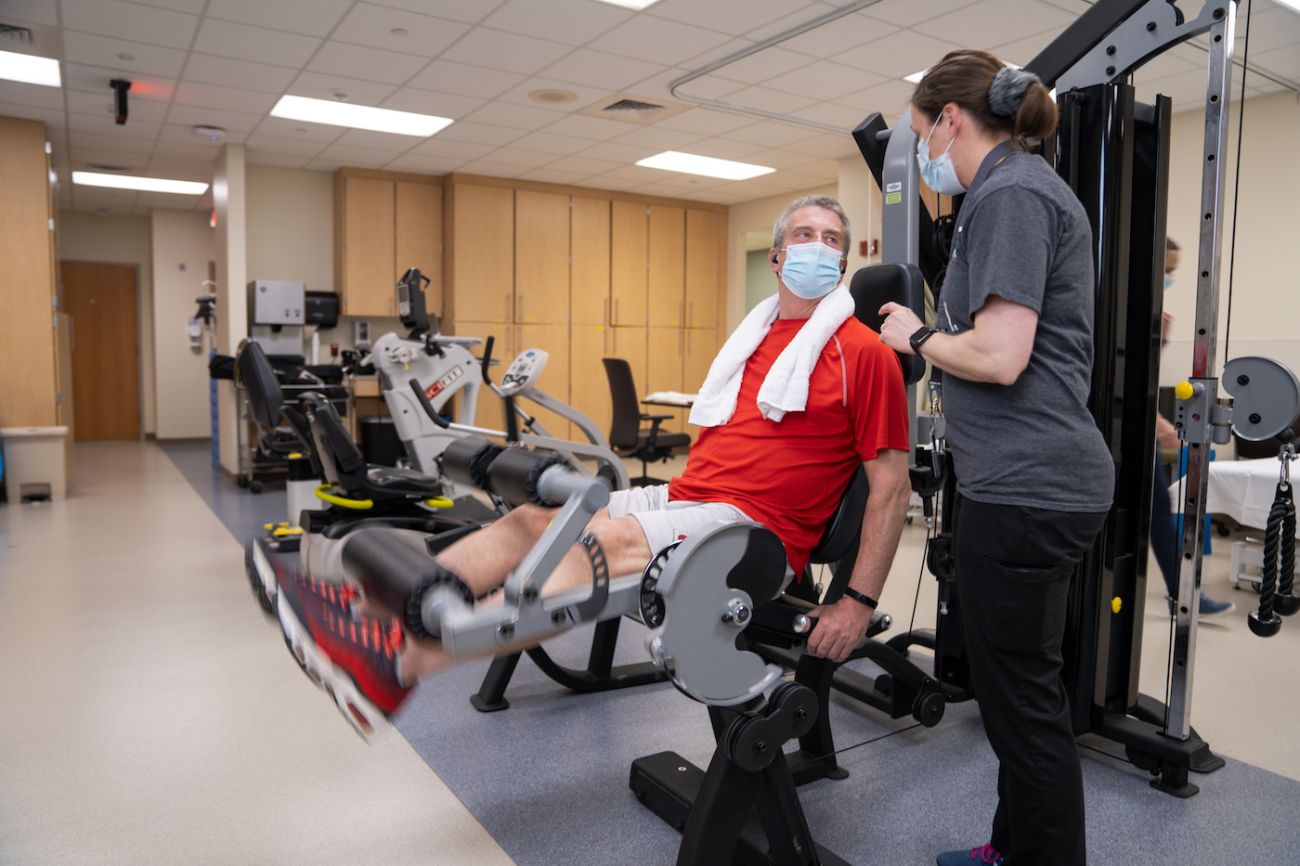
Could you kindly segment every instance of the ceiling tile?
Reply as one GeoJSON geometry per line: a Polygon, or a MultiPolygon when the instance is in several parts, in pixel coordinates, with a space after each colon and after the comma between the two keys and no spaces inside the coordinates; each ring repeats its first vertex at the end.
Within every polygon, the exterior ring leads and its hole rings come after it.
{"type": "Polygon", "coordinates": [[[496,163],[485,160],[480,160],[465,164],[458,170],[464,173],[507,178],[516,178],[526,170],[519,167],[496,163]]]}
{"type": "Polygon", "coordinates": [[[528,169],[539,168],[554,162],[557,157],[556,152],[542,152],[507,147],[496,149],[482,159],[486,161],[528,169]]]}
{"type": "Polygon", "coordinates": [[[571,46],[551,41],[499,31],[476,28],[444,53],[443,59],[483,65],[506,71],[528,74],[534,73],[559,59],[572,50],[571,46]]]}
{"type": "Polygon", "coordinates": [[[439,137],[448,140],[482,144],[503,145],[514,141],[525,134],[524,130],[466,122],[458,122],[439,132],[439,137]]]}
{"type": "Polygon", "coordinates": [[[701,134],[656,127],[633,128],[630,132],[615,139],[615,143],[630,144],[654,148],[654,153],[669,149],[682,149],[703,138],[701,134]]]}
{"type": "Polygon", "coordinates": [[[346,77],[342,75],[303,71],[288,88],[288,93],[322,99],[336,99],[336,94],[345,93],[347,102],[360,105],[375,106],[380,104],[396,91],[392,85],[346,77]]]}
{"type": "Polygon", "coordinates": [[[499,101],[519,105],[534,107],[546,107],[558,111],[574,111],[588,106],[610,95],[611,91],[601,87],[587,86],[540,77],[529,77],[512,86],[497,97],[499,101]],[[529,94],[539,90],[567,90],[576,96],[571,102],[556,105],[540,103],[530,98],[529,94]]]}
{"type": "Polygon", "coordinates": [[[317,156],[316,161],[335,162],[361,167],[376,168],[392,160],[395,156],[391,151],[334,144],[329,146],[317,156]]]}
{"type": "Polygon", "coordinates": [[[193,50],[221,56],[298,68],[304,66],[320,44],[321,39],[204,17],[193,50]]]}
{"type": "Polygon", "coordinates": [[[545,132],[599,141],[612,139],[629,131],[629,125],[620,121],[569,114],[543,128],[545,132]]]}
{"type": "Polygon", "coordinates": [[[192,52],[184,69],[183,80],[278,94],[283,93],[296,74],[294,70],[278,66],[272,66],[241,59],[234,59],[192,52]]]}
{"type": "Polygon", "coordinates": [[[347,15],[331,35],[330,39],[431,58],[439,54],[469,29],[466,24],[366,3],[358,3],[347,15]],[[407,32],[394,34],[395,29],[407,32]]]}
{"type": "Polygon", "coordinates": [[[635,59],[584,49],[579,49],[558,62],[546,68],[545,75],[555,79],[582,84],[601,82],[612,90],[620,90],[663,70],[662,66],[635,59]]]}
{"type": "Polygon", "coordinates": [[[235,144],[242,143],[248,133],[237,130],[227,130],[222,143],[212,142],[205,138],[198,137],[193,134],[192,127],[188,125],[168,123],[163,126],[158,141],[169,141],[177,143],[194,144],[215,154],[219,151],[223,144],[235,144]]]}
{"type": "MultiPolygon", "coordinates": [[[[655,102],[667,102],[676,99],[671,93],[671,85],[688,74],[689,70],[678,67],[667,67],[656,73],[626,86],[624,90],[655,102]]],[[[740,86],[732,82],[733,89],[740,86]]]]}
{"type": "Polygon", "coordinates": [[[909,30],[902,30],[894,34],[869,44],[858,50],[844,53],[836,57],[839,63],[892,78],[899,79],[928,67],[960,46],[909,30]]]}
{"type": "Polygon", "coordinates": [[[841,159],[860,154],[856,144],[849,135],[829,134],[824,134],[814,138],[806,140],[790,145],[790,149],[804,155],[821,159],[841,159]]]}
{"type": "Polygon", "coordinates": [[[780,170],[787,170],[796,169],[816,160],[806,154],[797,152],[792,146],[791,150],[775,148],[763,150],[751,154],[746,161],[780,170]]]}
{"type": "Polygon", "coordinates": [[[490,14],[501,4],[502,0],[372,0],[377,4],[467,23],[477,23],[490,14]]]}
{"type": "Polygon", "coordinates": [[[723,137],[730,139],[779,147],[794,143],[817,135],[818,130],[795,126],[774,121],[761,121],[756,124],[726,133],[723,137]]]}
{"type": "Polygon", "coordinates": [[[466,161],[454,158],[432,156],[416,154],[407,154],[398,157],[385,165],[388,170],[413,172],[434,175],[446,174],[457,170],[466,161]]]}
{"type": "Polygon", "coordinates": [[[0,116],[4,116],[30,120],[36,120],[45,123],[47,127],[65,122],[66,118],[63,110],[30,106],[4,102],[0,102],[0,116]]]}
{"type": "Polygon", "coordinates": [[[1198,67],[1188,61],[1176,51],[1167,51],[1144,64],[1134,74],[1135,82],[1144,83],[1183,73],[1198,67]]]}
{"type": "Polygon", "coordinates": [[[256,133],[323,143],[328,143],[337,139],[344,132],[342,127],[311,123],[267,116],[263,118],[256,128],[256,133]]]}
{"type": "Polygon", "coordinates": [[[117,0],[60,0],[65,30],[79,31],[107,37],[116,37],[151,44],[183,49],[189,49],[199,18],[195,15],[142,6],[117,0]]]}
{"type": "MultiPolygon", "coordinates": [[[[755,108],[780,114],[793,114],[796,109],[809,105],[812,100],[807,97],[770,89],[765,86],[752,86],[731,96],[724,100],[728,105],[734,106],[738,109],[755,108]]],[[[751,116],[747,118],[747,123],[752,122],[757,117],[751,116]]]]}
{"type": "Polygon", "coordinates": [[[304,169],[311,157],[287,154],[279,154],[250,148],[246,153],[246,162],[251,165],[296,169],[304,169]]]}
{"type": "Polygon", "coordinates": [[[521,74],[440,60],[436,60],[409,81],[406,85],[451,94],[484,98],[492,98],[525,79],[521,74]]]}
{"type": "MultiPolygon", "coordinates": [[[[117,139],[126,139],[135,141],[152,142],[158,135],[161,124],[130,120],[126,125],[117,125],[113,116],[97,114],[68,113],[68,128],[74,133],[92,133],[117,139]]],[[[73,136],[75,141],[80,136],[73,136]]]]}
{"type": "Polygon", "coordinates": [[[1252,52],[1250,63],[1256,67],[1288,79],[1294,82],[1300,82],[1300,46],[1292,46],[1261,53],[1257,55],[1252,52]]]}
{"type": "Polygon", "coordinates": [[[340,75],[365,80],[397,84],[404,83],[429,62],[426,58],[363,46],[327,41],[314,56],[306,69],[330,75],[340,75]]]}
{"type": "Polygon", "coordinates": [[[1073,23],[1076,17],[1056,7],[1034,0],[1021,0],[1015,4],[1014,12],[1009,13],[1003,0],[981,0],[931,20],[915,25],[912,29],[937,38],[965,45],[996,45],[1049,31],[1055,35],[1073,23]]]}
{"type": "Polygon", "coordinates": [[[573,45],[582,45],[619,24],[632,18],[634,12],[591,0],[508,0],[482,22],[484,26],[519,34],[537,37],[573,45]]]}
{"type": "Polygon", "coordinates": [[[147,171],[149,176],[186,180],[211,181],[213,174],[213,166],[209,161],[202,159],[189,159],[165,156],[161,157],[155,156],[149,162],[147,171]]]}
{"type": "Polygon", "coordinates": [[[572,171],[556,170],[549,167],[531,170],[519,176],[522,180],[529,180],[542,183],[572,184],[591,175],[572,171]]]}
{"type": "Polygon", "coordinates": [[[149,160],[149,155],[145,153],[106,149],[84,146],[78,146],[73,148],[71,155],[71,163],[74,169],[79,170],[89,164],[98,164],[102,166],[110,166],[134,172],[139,172],[144,170],[149,160]]]}
{"type": "MultiPolygon", "coordinates": [[[[115,116],[114,96],[106,87],[103,92],[90,93],[72,90],[65,91],[68,109],[75,112],[115,116]]],[[[129,112],[129,119],[158,123],[164,121],[168,107],[165,103],[142,100],[131,101],[129,112]]],[[[0,87],[1,95],[4,87],[0,87]]]]}
{"type": "Polygon", "coordinates": [[[902,27],[908,27],[934,18],[969,4],[974,0],[881,0],[864,10],[862,14],[902,27]]]}
{"type": "Polygon", "coordinates": [[[579,157],[587,157],[614,162],[620,165],[630,164],[644,158],[655,154],[663,149],[650,145],[640,145],[622,142],[604,142],[587,148],[574,156],[579,157]]]}
{"type": "Polygon", "coordinates": [[[249,113],[264,113],[270,110],[277,100],[273,95],[246,90],[199,83],[182,81],[176,88],[174,99],[175,104],[249,113]]]}
{"type": "MultiPolygon", "coordinates": [[[[675,130],[703,135],[717,135],[752,124],[756,118],[706,108],[694,108],[655,123],[656,128],[675,130]]],[[[741,94],[734,94],[728,101],[735,100],[742,103],[741,94]]],[[[763,107],[778,111],[785,110],[779,107],[763,105],[763,107]]],[[[758,97],[754,95],[753,104],[764,104],[757,101],[758,97]]],[[[803,104],[804,100],[798,100],[796,104],[803,104]]],[[[757,88],[748,88],[744,93],[757,88]]]]}
{"type": "Polygon", "coordinates": [[[746,84],[710,74],[693,80],[679,88],[678,92],[680,96],[686,96],[709,99],[717,99],[724,98],[745,88],[746,84]]]}
{"type": "MultiPolygon", "coordinates": [[[[1251,13],[1250,30],[1250,51],[1252,59],[1257,54],[1300,43],[1300,14],[1279,7],[1261,8],[1251,13]]],[[[1246,34],[1246,19],[1239,10],[1236,25],[1236,39],[1235,56],[1240,59],[1246,34]]]]}
{"type": "Polygon", "coordinates": [[[833,58],[842,53],[856,48],[897,31],[895,26],[870,17],[860,12],[847,15],[812,30],[786,40],[781,43],[782,48],[803,53],[816,58],[833,58]]]}
{"type": "Polygon", "coordinates": [[[64,57],[68,62],[98,66],[130,73],[137,72],[171,78],[178,76],[184,64],[185,52],[173,49],[72,31],[63,31],[64,57]]]}
{"type": "Polygon", "coordinates": [[[627,163],[596,159],[581,155],[574,155],[561,158],[549,164],[546,168],[558,171],[571,172],[586,177],[610,171],[621,167],[627,163]]]}
{"type": "Polygon", "coordinates": [[[5,18],[14,18],[25,22],[44,25],[53,27],[58,25],[58,9],[53,0],[6,0],[4,7],[5,18]]]}
{"type": "Polygon", "coordinates": [[[729,40],[727,35],[648,15],[635,17],[588,44],[589,48],[663,64],[676,64],[716,48],[729,40]]]}
{"type": "Polygon", "coordinates": [[[155,145],[153,152],[154,156],[164,156],[206,160],[210,162],[217,157],[220,151],[220,146],[213,144],[205,143],[200,139],[192,138],[187,141],[179,140],[170,140],[166,137],[168,130],[165,126],[163,135],[155,145]]]}
{"type": "Polygon", "coordinates": [[[794,111],[795,116],[819,123],[841,128],[847,133],[856,127],[862,120],[864,116],[860,110],[827,102],[817,105],[807,106],[794,111]]]}
{"type": "Polygon", "coordinates": [[[256,152],[268,154],[292,155],[306,158],[315,156],[325,148],[324,143],[308,141],[298,138],[289,138],[260,134],[248,136],[245,143],[250,152],[256,152]]]}
{"type": "MultiPolygon", "coordinates": [[[[61,88],[37,85],[4,80],[0,80],[0,102],[62,111],[64,107],[64,96],[61,88]]],[[[111,93],[105,88],[105,97],[111,107],[112,101],[111,93]]]]}
{"type": "Polygon", "coordinates": [[[495,144],[481,144],[469,142],[446,140],[442,135],[438,135],[415,146],[409,153],[416,155],[433,158],[458,160],[462,162],[481,158],[496,148],[495,144]]]}
{"type": "Polygon", "coordinates": [[[860,120],[865,119],[871,112],[880,112],[891,125],[907,106],[916,87],[912,83],[899,80],[893,80],[833,100],[835,103],[857,109],[860,115],[860,120]]]}
{"type": "Polygon", "coordinates": [[[310,6],[292,2],[268,2],[264,0],[211,0],[205,13],[208,17],[228,20],[313,36],[325,36],[333,29],[351,5],[351,0],[311,0],[310,6]]]}
{"type": "Polygon", "coordinates": [[[230,132],[249,133],[257,127],[264,116],[255,114],[179,104],[173,104],[167,114],[167,123],[189,128],[198,125],[207,125],[220,127],[230,132]]]}
{"type": "Polygon", "coordinates": [[[763,148],[751,143],[731,141],[719,138],[711,138],[690,144],[691,153],[725,159],[752,162],[751,156],[763,148]]]}
{"type": "Polygon", "coordinates": [[[663,179],[671,174],[663,170],[634,165],[626,165],[605,173],[599,177],[630,181],[642,185],[663,179]]]}
{"type": "Polygon", "coordinates": [[[1058,30],[1053,29],[992,47],[990,51],[1004,61],[1019,66],[1026,65],[1043,51],[1059,34],[1058,30]]]}
{"type": "Polygon", "coordinates": [[[478,108],[486,104],[483,99],[466,97],[407,87],[400,89],[382,103],[382,107],[398,110],[428,114],[455,119],[463,118],[478,108]]]}
{"type": "Polygon", "coordinates": [[[662,0],[648,10],[651,15],[714,30],[731,35],[739,35],[784,17],[790,18],[792,27],[807,17],[798,13],[811,7],[807,0],[710,0],[704,3],[697,0],[662,0]]]}
{"type": "Polygon", "coordinates": [[[198,14],[202,13],[206,0],[130,0],[130,2],[151,6],[198,14]]]}
{"type": "Polygon", "coordinates": [[[882,76],[823,60],[773,78],[763,83],[765,87],[805,96],[805,104],[829,100],[882,83],[887,79],[882,76]]]}
{"type": "Polygon", "coordinates": [[[778,47],[770,47],[715,70],[712,74],[721,77],[751,84],[761,83],[775,76],[790,72],[813,62],[807,55],[801,54],[778,47]]]}
{"type": "Polygon", "coordinates": [[[553,110],[490,102],[466,117],[466,121],[517,128],[523,130],[536,130],[548,125],[564,115],[553,110]]]}
{"type": "MultiPolygon", "coordinates": [[[[552,154],[569,155],[582,151],[590,145],[590,140],[570,136],[558,135],[542,132],[534,132],[513,142],[514,146],[522,149],[538,151],[552,154]]],[[[493,158],[489,154],[488,161],[493,158]]]]}
{"type": "Polygon", "coordinates": [[[408,151],[425,138],[413,136],[392,134],[368,130],[348,129],[334,142],[339,145],[388,151],[392,154],[398,154],[408,151]]]}
{"type": "Polygon", "coordinates": [[[628,191],[645,184],[645,180],[639,177],[630,179],[613,177],[607,173],[579,180],[574,183],[585,187],[613,191],[628,191]]]}

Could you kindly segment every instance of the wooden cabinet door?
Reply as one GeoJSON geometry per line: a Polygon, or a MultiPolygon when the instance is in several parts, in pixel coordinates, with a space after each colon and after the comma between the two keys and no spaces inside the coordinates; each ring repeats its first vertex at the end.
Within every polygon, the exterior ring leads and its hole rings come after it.
{"type": "MultiPolygon", "coordinates": [[[[610,329],[600,325],[573,325],[570,341],[570,404],[593,421],[599,430],[608,436],[611,424],[611,400],[609,386],[602,359],[613,356],[610,352],[610,329]]],[[[575,428],[574,435],[579,435],[575,428]]]]}
{"type": "MultiPolygon", "coordinates": [[[[648,331],[647,350],[647,375],[644,383],[638,381],[642,397],[649,393],[659,391],[682,391],[684,344],[683,330],[678,328],[650,327],[648,331]]],[[[667,414],[672,417],[662,423],[662,429],[674,432],[681,430],[683,422],[682,411],[659,406],[643,406],[641,411],[656,414],[667,414]]]]}
{"type": "Polygon", "coordinates": [[[348,177],[344,179],[343,250],[342,313],[348,316],[370,317],[395,315],[394,240],[394,181],[348,177]]]}
{"type": "MultiPolygon", "coordinates": [[[[718,329],[692,329],[683,330],[684,341],[682,390],[687,393],[698,393],[708,373],[709,368],[721,345],[718,329]]],[[[695,437],[700,429],[688,424],[689,411],[684,413],[682,430],[695,437]]]]}
{"type": "Polygon", "coordinates": [[[648,281],[648,324],[652,326],[664,326],[679,327],[683,325],[684,311],[685,236],[685,211],[681,208],[652,206],[648,218],[648,242],[649,258],[648,281]]]}
{"type": "Polygon", "coordinates": [[[612,204],[611,228],[611,323],[616,326],[643,326],[647,320],[648,231],[646,205],[615,200],[612,204]]]}
{"type": "Polygon", "coordinates": [[[567,324],[569,320],[570,298],[570,220],[569,197],[565,195],[518,189],[515,194],[514,228],[515,232],[514,286],[515,290],[515,321],[521,324],[567,324]]]}
{"type": "MultiPolygon", "coordinates": [[[[472,336],[481,338],[484,342],[470,350],[481,357],[488,337],[494,337],[492,358],[495,363],[489,370],[493,381],[499,383],[501,377],[516,354],[513,326],[496,322],[480,322],[457,319],[454,332],[458,336],[472,336]]],[[[480,387],[474,425],[497,431],[504,431],[504,420],[503,401],[487,387],[480,387]]]]}
{"type": "Polygon", "coordinates": [[[628,361],[633,375],[634,383],[638,392],[638,399],[646,393],[645,384],[648,378],[647,361],[647,348],[648,336],[647,329],[643,327],[616,327],[609,329],[608,357],[622,358],[628,361]]]}
{"type": "Polygon", "coordinates": [[[442,314],[442,191],[440,187],[430,184],[396,181],[395,186],[395,242],[394,283],[411,267],[417,267],[431,281],[426,288],[426,301],[430,312],[442,314]]]}
{"type": "MultiPolygon", "coordinates": [[[[521,324],[516,327],[516,353],[531,349],[541,349],[548,353],[548,361],[537,383],[537,387],[551,397],[568,404],[570,395],[570,361],[569,326],[565,324],[521,324]]],[[[570,438],[569,420],[526,400],[521,402],[521,407],[527,412],[536,416],[538,421],[551,436],[562,439],[570,438]]]]}
{"type": "Polygon", "coordinates": [[[459,184],[454,191],[453,304],[455,319],[477,322],[504,323],[513,321],[514,237],[514,190],[507,188],[459,184]]]}
{"type": "Polygon", "coordinates": [[[575,196],[572,200],[571,219],[571,300],[572,322],[576,325],[608,325],[610,321],[611,249],[611,205],[609,201],[575,196]]]}
{"type": "Polygon", "coordinates": [[[715,328],[717,324],[719,299],[721,293],[722,265],[725,255],[724,233],[725,217],[720,213],[688,210],[686,216],[685,255],[685,291],[686,313],[684,325],[690,328],[715,328]]]}

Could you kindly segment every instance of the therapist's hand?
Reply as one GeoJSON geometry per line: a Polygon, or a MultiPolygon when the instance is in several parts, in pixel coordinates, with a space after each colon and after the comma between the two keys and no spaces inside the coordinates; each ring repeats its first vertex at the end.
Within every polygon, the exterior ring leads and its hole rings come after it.
{"type": "Polygon", "coordinates": [[[880,308],[879,314],[886,317],[881,327],[880,335],[883,342],[900,354],[909,355],[914,354],[909,342],[910,336],[922,327],[923,323],[912,310],[898,303],[890,302],[880,308]]]}
{"type": "Polygon", "coordinates": [[[1159,447],[1169,451],[1177,451],[1182,447],[1176,428],[1162,415],[1156,414],[1156,436],[1159,447]]]}

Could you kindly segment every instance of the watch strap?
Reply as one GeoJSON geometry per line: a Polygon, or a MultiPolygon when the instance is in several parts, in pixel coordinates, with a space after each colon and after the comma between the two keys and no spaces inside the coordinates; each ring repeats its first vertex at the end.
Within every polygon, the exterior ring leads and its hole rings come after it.
{"type": "Polygon", "coordinates": [[[871,597],[857,591],[851,587],[845,587],[843,595],[857,602],[874,610],[878,608],[879,602],[871,597]]]}

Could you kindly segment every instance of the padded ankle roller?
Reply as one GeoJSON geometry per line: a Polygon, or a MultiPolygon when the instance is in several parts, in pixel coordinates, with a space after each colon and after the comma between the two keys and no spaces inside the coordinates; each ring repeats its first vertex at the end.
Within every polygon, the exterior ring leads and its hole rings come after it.
{"type": "Polygon", "coordinates": [[[474,486],[486,491],[490,491],[489,466],[504,449],[482,438],[474,436],[468,436],[453,441],[446,448],[440,458],[443,475],[453,481],[474,486]]]}
{"type": "Polygon", "coordinates": [[[406,632],[413,637],[436,637],[425,628],[421,616],[420,606],[427,591],[436,586],[449,585],[463,597],[467,604],[474,604],[474,594],[461,578],[426,555],[403,544],[394,543],[389,534],[382,530],[360,530],[349,538],[343,552],[343,561],[350,571],[358,576],[367,594],[388,609],[398,612],[406,632]]]}

